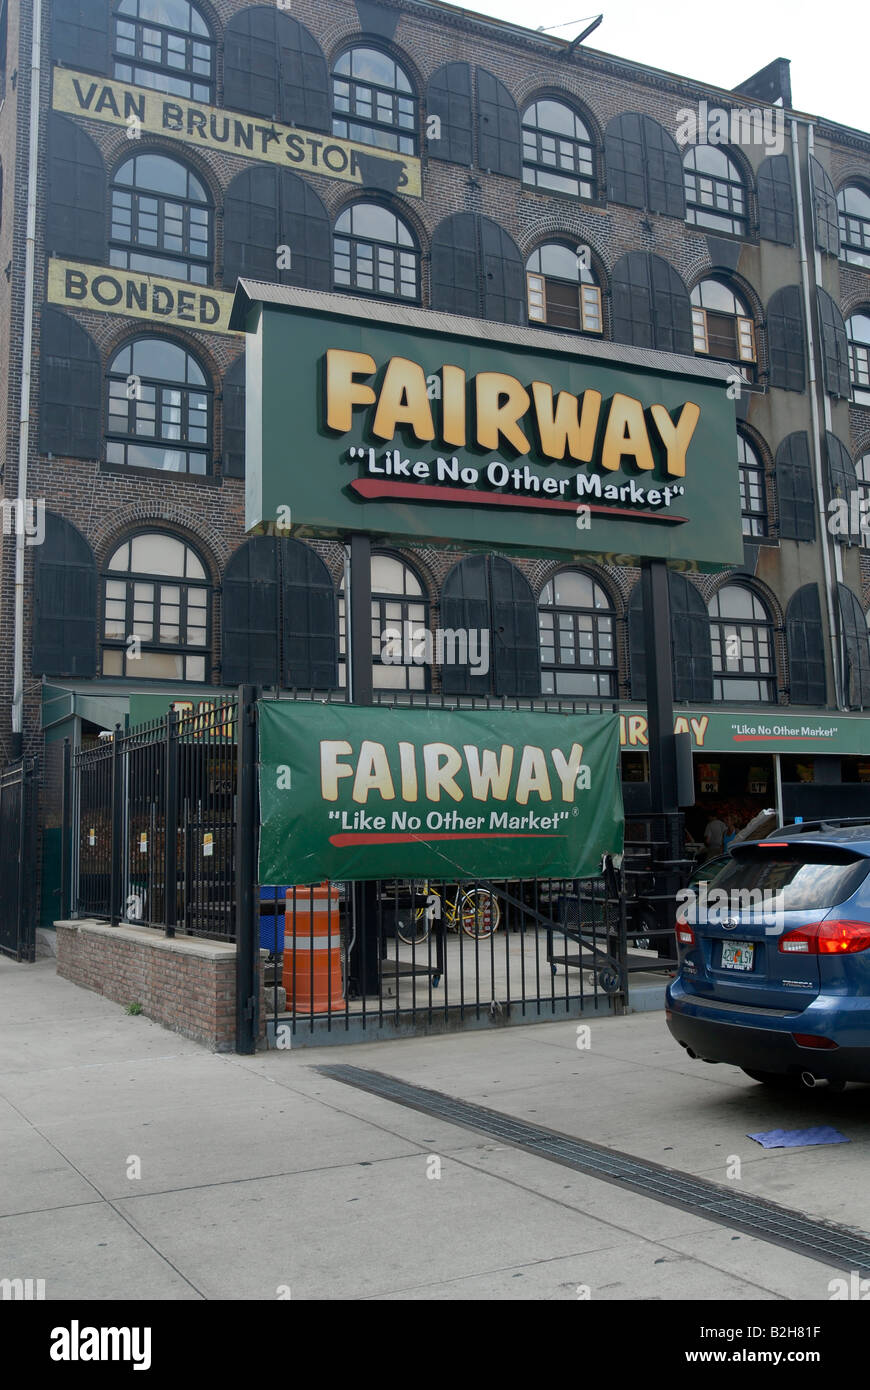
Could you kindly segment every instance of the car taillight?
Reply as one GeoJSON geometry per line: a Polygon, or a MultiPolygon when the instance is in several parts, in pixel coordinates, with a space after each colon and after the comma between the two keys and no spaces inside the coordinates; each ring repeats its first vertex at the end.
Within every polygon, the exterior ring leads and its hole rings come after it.
{"type": "Polygon", "coordinates": [[[827,921],[794,929],[780,938],[778,949],[783,953],[826,954],[836,955],[857,953],[870,948],[870,923],[845,920],[827,921]]]}
{"type": "Polygon", "coordinates": [[[691,927],[678,921],[676,924],[676,936],[677,940],[681,945],[688,946],[693,946],[696,942],[695,934],[691,927]]]}

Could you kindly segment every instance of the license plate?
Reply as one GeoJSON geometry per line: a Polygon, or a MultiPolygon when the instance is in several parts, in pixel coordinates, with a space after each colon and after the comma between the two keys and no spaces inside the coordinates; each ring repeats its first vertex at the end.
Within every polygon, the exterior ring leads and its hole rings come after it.
{"type": "Polygon", "coordinates": [[[754,953],[754,943],[722,942],[722,949],[721,964],[722,968],[744,971],[751,971],[753,967],[754,953]]]}

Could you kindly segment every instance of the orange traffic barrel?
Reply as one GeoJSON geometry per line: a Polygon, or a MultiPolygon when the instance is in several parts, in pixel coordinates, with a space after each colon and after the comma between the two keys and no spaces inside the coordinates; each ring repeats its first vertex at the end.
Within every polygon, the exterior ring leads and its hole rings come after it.
{"type": "Polygon", "coordinates": [[[288,1003],[295,1013],[325,1013],[344,1008],[339,917],[339,894],[336,886],[325,882],[311,887],[286,888],[285,925],[282,980],[288,1003]]]}

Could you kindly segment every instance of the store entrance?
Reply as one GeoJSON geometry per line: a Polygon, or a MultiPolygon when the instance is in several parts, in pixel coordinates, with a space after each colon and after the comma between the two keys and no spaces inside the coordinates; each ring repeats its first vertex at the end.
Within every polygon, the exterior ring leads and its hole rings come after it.
{"type": "Polygon", "coordinates": [[[724,754],[697,754],[693,757],[696,804],[685,812],[687,850],[694,855],[699,862],[715,853],[721,854],[723,842],[726,847],[731,837],[744,829],[762,812],[776,806],[774,755],[759,754],[724,754]],[[709,842],[704,841],[709,826],[709,842]]]}

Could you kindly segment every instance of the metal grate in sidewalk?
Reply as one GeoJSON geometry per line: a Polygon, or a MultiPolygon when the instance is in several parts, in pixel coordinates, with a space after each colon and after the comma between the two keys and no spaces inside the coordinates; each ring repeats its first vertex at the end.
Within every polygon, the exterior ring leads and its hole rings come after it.
{"type": "Polygon", "coordinates": [[[562,1133],[532,1125],[511,1116],[376,1072],[348,1065],[321,1065],[315,1069],[326,1077],[522,1149],[530,1153],[785,1248],[826,1264],[870,1275],[870,1237],[801,1214],[758,1197],[737,1195],[718,1184],[562,1133]]]}

